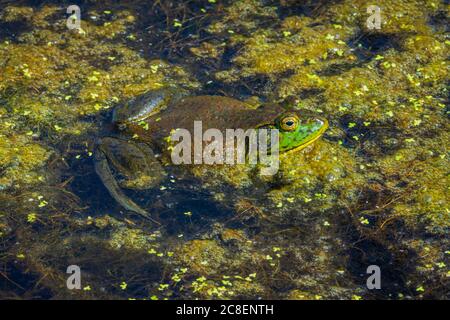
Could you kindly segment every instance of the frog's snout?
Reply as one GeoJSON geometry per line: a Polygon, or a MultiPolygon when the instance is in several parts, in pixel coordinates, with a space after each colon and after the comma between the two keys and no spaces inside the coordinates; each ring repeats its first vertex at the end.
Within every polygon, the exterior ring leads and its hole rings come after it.
{"type": "Polygon", "coordinates": [[[314,121],[314,127],[316,127],[320,133],[321,134],[325,132],[328,128],[329,127],[329,123],[327,119],[323,118],[316,118],[312,121],[314,121]]]}

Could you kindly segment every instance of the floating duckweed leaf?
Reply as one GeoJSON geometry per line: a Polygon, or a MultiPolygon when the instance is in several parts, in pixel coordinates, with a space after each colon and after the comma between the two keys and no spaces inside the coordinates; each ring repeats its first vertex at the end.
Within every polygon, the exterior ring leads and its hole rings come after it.
{"type": "Polygon", "coordinates": [[[169,284],[160,284],[158,288],[159,291],[162,291],[168,288],[169,286],[169,284]]]}
{"type": "Polygon", "coordinates": [[[221,280],[222,284],[228,286],[232,286],[232,285],[231,281],[227,280],[221,280]]]}
{"type": "Polygon", "coordinates": [[[32,223],[36,221],[37,217],[36,213],[29,213],[27,216],[27,222],[32,223]]]}
{"type": "Polygon", "coordinates": [[[48,202],[44,200],[40,202],[38,206],[40,208],[45,207],[48,203],[48,202]]]}
{"type": "Polygon", "coordinates": [[[367,225],[370,224],[369,220],[367,218],[361,217],[359,220],[361,224],[367,225]]]}

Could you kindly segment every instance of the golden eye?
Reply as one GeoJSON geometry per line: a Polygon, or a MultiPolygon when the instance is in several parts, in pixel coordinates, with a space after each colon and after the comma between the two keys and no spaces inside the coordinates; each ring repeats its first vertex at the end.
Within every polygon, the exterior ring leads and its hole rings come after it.
{"type": "Polygon", "coordinates": [[[281,125],[281,129],[285,131],[293,131],[297,128],[299,123],[299,119],[297,117],[293,116],[288,116],[284,118],[282,118],[280,123],[281,125]]]}

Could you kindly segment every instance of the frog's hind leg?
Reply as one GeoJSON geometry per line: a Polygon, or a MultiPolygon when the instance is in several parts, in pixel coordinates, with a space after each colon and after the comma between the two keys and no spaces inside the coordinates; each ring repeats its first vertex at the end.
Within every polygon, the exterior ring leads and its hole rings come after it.
{"type": "Polygon", "coordinates": [[[160,223],[151,218],[149,213],[143,209],[123,193],[112,173],[109,165],[105,155],[103,152],[97,149],[95,153],[95,170],[112,197],[125,209],[136,213],[160,225],[160,223]]]}

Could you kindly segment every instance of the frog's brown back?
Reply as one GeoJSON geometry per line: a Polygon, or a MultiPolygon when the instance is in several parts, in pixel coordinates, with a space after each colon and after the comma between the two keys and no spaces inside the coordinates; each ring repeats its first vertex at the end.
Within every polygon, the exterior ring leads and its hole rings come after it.
{"type": "Polygon", "coordinates": [[[202,131],[212,128],[219,129],[225,135],[225,129],[244,129],[255,128],[260,125],[270,122],[283,111],[282,107],[275,105],[268,105],[256,109],[252,109],[243,102],[232,98],[220,96],[195,96],[185,98],[147,119],[145,128],[141,125],[133,125],[129,128],[132,133],[136,133],[140,139],[156,147],[163,145],[165,139],[171,135],[171,131],[179,128],[186,129],[193,135],[194,133],[194,121],[202,121],[202,131]]]}
{"type": "Polygon", "coordinates": [[[275,118],[282,110],[278,107],[252,109],[243,102],[232,98],[220,96],[196,96],[182,99],[182,100],[148,120],[149,126],[166,137],[172,129],[181,128],[193,130],[194,121],[202,121],[203,130],[214,128],[221,130],[242,128],[243,129],[254,128],[270,119],[275,118]]]}

